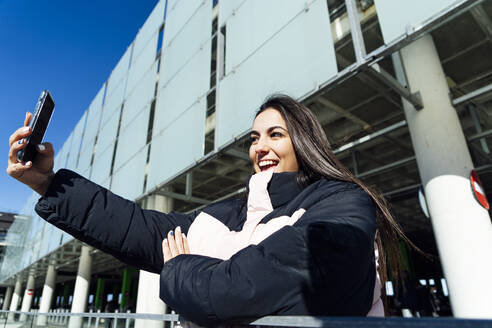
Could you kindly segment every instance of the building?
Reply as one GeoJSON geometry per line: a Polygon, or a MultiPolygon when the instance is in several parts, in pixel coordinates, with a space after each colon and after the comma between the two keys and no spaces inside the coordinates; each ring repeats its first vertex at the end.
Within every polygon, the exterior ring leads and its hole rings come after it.
{"type": "Polygon", "coordinates": [[[14,220],[21,220],[24,218],[21,216],[19,216],[13,213],[5,212],[0,212],[0,261],[2,260],[5,254],[5,250],[7,245],[10,246],[6,241],[6,237],[10,227],[12,224],[14,220]]]}
{"type": "MultiPolygon", "coordinates": [[[[454,315],[461,317],[492,317],[492,304],[479,296],[492,293],[492,228],[488,211],[476,200],[476,193],[490,196],[492,159],[488,137],[492,134],[492,1],[460,0],[419,1],[363,0],[257,1],[253,0],[203,1],[160,0],[56,156],[55,168],[69,168],[148,209],[188,212],[215,201],[245,192],[244,181],[251,171],[247,154],[247,136],[255,110],[269,93],[283,92],[301,100],[317,114],[339,158],[361,179],[380,190],[387,198],[397,219],[417,246],[441,259],[430,263],[420,256],[403,247],[411,280],[438,284],[444,276],[447,280],[454,315]],[[470,182],[472,168],[479,174],[481,186],[470,182]]],[[[23,224],[23,247],[15,247],[2,261],[0,279],[6,288],[4,309],[18,310],[21,297],[23,311],[38,306],[41,312],[54,308],[70,308],[72,312],[84,312],[88,306],[104,309],[104,304],[117,298],[122,309],[135,307],[137,312],[164,313],[165,305],[157,299],[157,276],[129,268],[110,256],[85,245],[41,220],[33,210],[37,197],[34,193],[21,212],[29,220],[15,223],[13,228],[23,224]]]]}

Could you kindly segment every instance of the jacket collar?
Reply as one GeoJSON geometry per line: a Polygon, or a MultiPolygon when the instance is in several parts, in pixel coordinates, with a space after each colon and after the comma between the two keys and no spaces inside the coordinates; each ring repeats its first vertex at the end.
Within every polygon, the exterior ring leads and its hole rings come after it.
{"type": "MultiPolygon", "coordinates": [[[[268,184],[267,188],[273,208],[276,208],[285,204],[290,201],[302,191],[302,188],[298,185],[297,180],[297,172],[284,172],[280,173],[274,173],[269,183],[268,184]]],[[[249,192],[249,180],[252,178],[249,176],[246,183],[247,189],[248,194],[249,192]]]]}

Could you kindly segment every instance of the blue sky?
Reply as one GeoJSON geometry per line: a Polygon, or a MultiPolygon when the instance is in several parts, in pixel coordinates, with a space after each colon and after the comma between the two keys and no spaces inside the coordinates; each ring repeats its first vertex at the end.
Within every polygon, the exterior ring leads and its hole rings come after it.
{"type": "Polygon", "coordinates": [[[55,152],[59,150],[75,125],[136,35],[158,0],[115,0],[93,1],[52,0],[48,1],[0,0],[0,114],[0,151],[3,157],[0,175],[0,211],[18,212],[31,193],[30,189],[8,176],[6,172],[8,153],[8,139],[11,133],[22,125],[26,111],[32,111],[41,90],[48,89],[52,94],[57,107],[44,140],[54,143],[55,152]]]}

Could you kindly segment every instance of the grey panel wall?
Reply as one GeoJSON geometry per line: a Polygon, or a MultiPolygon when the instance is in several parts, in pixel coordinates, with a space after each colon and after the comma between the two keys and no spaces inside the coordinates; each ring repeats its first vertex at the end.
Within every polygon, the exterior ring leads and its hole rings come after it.
{"type": "Polygon", "coordinates": [[[67,165],[67,168],[75,171],[79,172],[78,167],[77,169],[79,159],[81,146],[86,126],[87,112],[85,112],[82,117],[76,125],[73,131],[73,137],[69,151],[70,155],[67,165]]]}
{"type": "Polygon", "coordinates": [[[165,2],[161,1],[156,6],[147,20],[140,30],[135,39],[132,59],[129,74],[127,88],[127,94],[132,93],[136,87],[140,84],[142,78],[154,63],[156,58],[157,45],[159,30],[162,25],[164,17],[165,2]]]}
{"type": "Polygon", "coordinates": [[[144,108],[149,107],[154,97],[155,90],[157,77],[157,63],[153,61],[153,63],[146,71],[140,79],[139,82],[127,96],[121,122],[121,127],[124,128],[130,124],[133,120],[144,108]]]}
{"type": "Polygon", "coordinates": [[[210,87],[211,39],[212,1],[182,1],[169,1],[166,16],[166,28],[164,34],[164,47],[162,55],[158,95],[156,106],[155,117],[147,183],[147,191],[171,177],[203,155],[204,151],[204,133],[206,109],[206,95],[210,87]],[[183,131],[188,131],[185,135],[181,137],[183,131]],[[170,152],[179,150],[178,154],[170,152]]]}
{"type": "Polygon", "coordinates": [[[136,153],[123,163],[121,167],[114,173],[111,188],[113,192],[127,199],[134,199],[141,195],[143,191],[144,180],[145,176],[145,168],[148,149],[148,145],[142,148],[136,153]]]}
{"type": "Polygon", "coordinates": [[[203,98],[186,111],[174,122],[159,135],[153,139],[152,144],[148,178],[147,183],[147,190],[151,189],[158,184],[172,177],[185,168],[191,165],[203,155],[203,149],[205,122],[206,100],[203,98]]]}
{"type": "Polygon", "coordinates": [[[73,136],[73,132],[72,132],[67,139],[59,151],[58,154],[56,154],[54,162],[54,167],[55,173],[58,169],[62,168],[64,168],[67,166],[69,155],[69,151],[71,147],[72,138],[73,136]]]}
{"type": "MultiPolygon", "coordinates": [[[[242,3],[228,19],[224,19],[226,30],[226,44],[225,75],[219,84],[219,98],[216,119],[216,147],[221,147],[249,129],[252,123],[254,113],[268,94],[282,92],[298,98],[311,91],[316,90],[318,86],[337,74],[337,69],[327,5],[325,0],[315,0],[308,3],[300,0],[290,1],[261,1],[249,0],[242,3]]],[[[218,13],[225,16],[230,13],[221,11],[218,13]]]]}
{"type": "Polygon", "coordinates": [[[86,128],[84,133],[84,137],[82,141],[80,153],[78,166],[79,172],[83,175],[88,178],[90,177],[90,172],[91,162],[94,150],[95,141],[98,133],[102,114],[103,97],[105,92],[106,84],[104,84],[95,97],[87,110],[87,119],[86,128]]]}
{"type": "Polygon", "coordinates": [[[384,40],[386,44],[390,43],[400,37],[405,35],[407,27],[412,28],[417,27],[426,20],[432,17],[453,4],[462,1],[450,0],[434,0],[430,1],[426,0],[398,1],[392,0],[375,0],[375,3],[380,24],[384,40]]]}

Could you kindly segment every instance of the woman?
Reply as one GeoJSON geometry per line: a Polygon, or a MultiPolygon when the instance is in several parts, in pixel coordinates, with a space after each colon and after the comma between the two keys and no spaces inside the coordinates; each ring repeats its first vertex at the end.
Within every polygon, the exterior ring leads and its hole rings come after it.
{"type": "MultiPolygon", "coordinates": [[[[53,150],[49,144],[40,145],[36,163],[17,163],[16,152],[25,145],[20,142],[31,132],[25,128],[18,130],[11,136],[8,173],[43,196],[35,207],[40,216],[79,239],[104,251],[133,266],[160,274],[160,295],[162,300],[191,321],[204,325],[244,318],[256,318],[266,315],[325,315],[347,316],[384,315],[380,294],[380,283],[377,277],[374,245],[377,228],[387,242],[389,254],[396,254],[393,241],[400,232],[382,199],[356,178],[335,158],[320,124],[305,106],[286,96],[273,96],[262,105],[256,116],[251,133],[250,158],[256,173],[248,180],[248,199],[231,199],[214,204],[190,215],[172,212],[167,214],[142,209],[134,203],[123,199],[71,171],[63,170],[53,173],[53,150]]],[[[25,125],[30,121],[27,114],[25,125]]]]}

